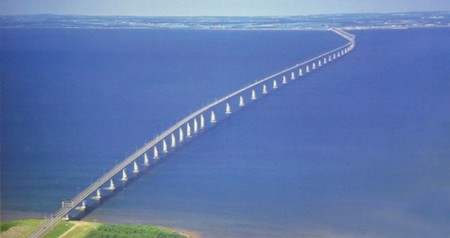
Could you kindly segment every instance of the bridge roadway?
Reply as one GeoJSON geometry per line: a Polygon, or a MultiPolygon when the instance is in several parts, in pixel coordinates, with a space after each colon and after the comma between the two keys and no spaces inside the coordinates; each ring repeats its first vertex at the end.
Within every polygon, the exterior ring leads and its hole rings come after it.
{"type": "Polygon", "coordinates": [[[219,105],[225,103],[232,98],[240,95],[248,90],[253,90],[258,86],[268,84],[270,88],[271,79],[278,82],[277,78],[281,76],[285,77],[291,80],[304,75],[332,61],[338,59],[352,50],[355,45],[355,36],[340,29],[334,28],[329,29],[348,41],[345,44],[322,54],[259,80],[253,83],[219,99],[209,104],[190,114],[160,134],[130,155],[129,156],[91,184],[67,203],[42,224],[38,228],[30,237],[33,238],[43,237],[49,231],[60,221],[92,194],[94,193],[120,172],[137,160],[153,147],[155,147],[165,139],[167,139],[179,129],[188,123],[193,120],[219,105]]]}

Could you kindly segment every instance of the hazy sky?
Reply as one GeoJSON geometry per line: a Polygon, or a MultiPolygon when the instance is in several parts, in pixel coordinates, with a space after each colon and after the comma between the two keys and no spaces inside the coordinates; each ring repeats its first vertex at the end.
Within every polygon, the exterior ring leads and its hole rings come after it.
{"type": "Polygon", "coordinates": [[[237,16],[246,15],[250,16],[261,15],[298,15],[340,13],[369,12],[392,12],[411,11],[450,10],[450,0],[320,0],[316,1],[308,0],[196,0],[0,0],[0,14],[38,14],[42,13],[63,14],[106,15],[134,15],[157,16],[225,16],[237,16]]]}

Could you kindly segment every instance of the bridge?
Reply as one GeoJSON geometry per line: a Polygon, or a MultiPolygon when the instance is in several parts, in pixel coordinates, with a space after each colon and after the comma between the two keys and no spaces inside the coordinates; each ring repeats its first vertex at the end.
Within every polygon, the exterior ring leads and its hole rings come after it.
{"type": "Polygon", "coordinates": [[[130,172],[135,175],[141,173],[140,166],[149,167],[158,162],[161,157],[165,156],[181,144],[195,135],[218,122],[218,115],[220,114],[226,117],[233,113],[232,105],[237,103],[237,107],[245,107],[246,101],[250,102],[266,95],[291,81],[304,77],[308,74],[337,60],[344,56],[353,50],[355,46],[355,36],[343,30],[335,28],[331,28],[330,30],[346,40],[346,43],[336,48],[310,59],[254,82],[223,97],[214,101],[207,105],[193,112],[182,119],[142,146],[95,181],[77,195],[68,201],[63,201],[61,208],[36,229],[30,237],[35,238],[42,237],[54,227],[63,219],[69,219],[70,213],[75,211],[82,212],[86,210],[89,205],[89,201],[99,201],[104,199],[103,193],[107,192],[112,193],[116,190],[116,180],[124,185],[128,182],[131,175],[130,172]]]}

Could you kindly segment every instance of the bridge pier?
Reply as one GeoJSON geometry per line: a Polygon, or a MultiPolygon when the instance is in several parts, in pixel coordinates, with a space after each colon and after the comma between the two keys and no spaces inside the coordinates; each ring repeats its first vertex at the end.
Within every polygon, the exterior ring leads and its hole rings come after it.
{"type": "Polygon", "coordinates": [[[312,64],[312,70],[315,70],[316,69],[316,65],[314,61],[312,64]]]}
{"type": "Polygon", "coordinates": [[[133,173],[135,174],[139,173],[139,168],[136,162],[137,161],[133,161],[133,173]]]}
{"type": "Polygon", "coordinates": [[[194,131],[193,129],[195,135],[196,132],[197,134],[198,129],[198,125],[197,118],[194,118],[193,125],[194,131]]]}
{"type": "Polygon", "coordinates": [[[214,111],[211,111],[210,118],[210,123],[212,124],[216,123],[216,117],[214,111]]]}
{"type": "Polygon", "coordinates": [[[310,72],[309,65],[306,65],[306,73],[309,73],[310,72]]]}
{"type": "Polygon", "coordinates": [[[171,148],[175,148],[176,146],[176,138],[174,134],[172,132],[171,137],[171,148]]]}
{"type": "Polygon", "coordinates": [[[168,150],[167,143],[165,139],[163,139],[163,153],[168,153],[168,150]]]}
{"type": "Polygon", "coordinates": [[[244,99],[242,96],[239,96],[239,107],[241,107],[245,106],[244,99]]]}
{"type": "Polygon", "coordinates": [[[125,169],[123,169],[122,172],[122,176],[121,180],[122,182],[126,182],[128,179],[128,177],[125,169]]]}
{"type": "Polygon", "coordinates": [[[115,186],[113,180],[114,179],[110,179],[110,183],[108,187],[107,186],[106,190],[110,190],[111,191],[115,190],[115,186]]]}
{"type": "Polygon", "coordinates": [[[322,65],[320,58],[318,61],[318,67],[321,67],[322,65]]]}
{"type": "Polygon", "coordinates": [[[159,154],[158,149],[155,145],[153,152],[154,152],[153,155],[153,159],[155,160],[159,159],[159,154]]]}
{"type": "Polygon", "coordinates": [[[180,127],[179,130],[179,142],[182,143],[184,139],[184,135],[182,127],[180,127]]]}
{"type": "Polygon", "coordinates": [[[87,206],[86,207],[86,202],[84,201],[82,201],[81,206],[80,204],[77,208],[76,206],[76,210],[81,211],[85,211],[87,206]]]}
{"type": "Polygon", "coordinates": [[[251,100],[256,100],[257,99],[256,96],[256,92],[253,88],[252,90],[251,95],[251,100]]]}
{"type": "Polygon", "coordinates": [[[302,68],[299,68],[299,73],[298,71],[299,77],[303,76],[303,72],[302,68]]]}
{"type": "Polygon", "coordinates": [[[148,153],[144,153],[144,166],[149,166],[149,160],[147,154],[148,153]]]}
{"type": "Polygon", "coordinates": [[[97,189],[96,191],[96,195],[92,198],[95,200],[99,201],[101,198],[102,197],[100,189],[97,189]]]}
{"type": "Polygon", "coordinates": [[[229,103],[226,103],[225,115],[226,114],[231,114],[231,107],[229,103]]]}
{"type": "Polygon", "coordinates": [[[274,79],[273,82],[273,89],[277,89],[278,88],[276,79],[274,79]]]}
{"type": "Polygon", "coordinates": [[[186,127],[186,133],[188,138],[191,137],[191,129],[190,124],[191,123],[187,122],[186,127]]]}
{"type": "Polygon", "coordinates": [[[267,94],[268,93],[267,90],[267,86],[265,84],[263,85],[262,94],[267,94]]]}
{"type": "Polygon", "coordinates": [[[286,76],[283,75],[282,80],[282,84],[287,84],[286,76]]]}
{"type": "Polygon", "coordinates": [[[202,113],[200,116],[200,129],[203,129],[205,125],[205,119],[202,113]]]}
{"type": "Polygon", "coordinates": [[[295,80],[295,73],[293,72],[291,72],[291,80],[295,80]]]}

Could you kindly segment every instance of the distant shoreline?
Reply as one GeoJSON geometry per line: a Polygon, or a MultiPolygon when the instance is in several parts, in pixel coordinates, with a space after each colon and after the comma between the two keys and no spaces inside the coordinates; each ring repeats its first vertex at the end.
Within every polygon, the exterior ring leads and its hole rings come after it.
{"type": "MultiPolygon", "coordinates": [[[[133,27],[135,28],[127,27],[118,27],[114,28],[110,27],[8,27],[0,26],[0,29],[6,30],[7,29],[55,29],[53,30],[61,29],[68,30],[72,29],[77,30],[156,30],[167,31],[171,30],[188,31],[318,31],[323,32],[328,31],[328,29],[300,28],[263,28],[261,29],[257,28],[253,29],[249,28],[244,28],[240,29],[238,28],[234,29],[230,29],[224,28],[225,29],[212,28],[208,29],[204,28],[159,28],[133,27]]],[[[341,27],[341,29],[351,31],[359,31],[382,30],[403,30],[426,29],[450,29],[450,25],[446,26],[425,26],[393,27],[341,27]]]]}
{"type": "Polygon", "coordinates": [[[202,16],[189,17],[175,16],[171,17],[139,16],[99,16],[77,15],[54,15],[50,14],[32,15],[0,15],[0,29],[93,29],[138,29],[161,30],[200,30],[263,31],[293,30],[298,31],[322,31],[331,28],[339,28],[347,30],[397,29],[434,28],[450,28],[450,12],[443,11],[436,11],[432,12],[379,13],[377,13],[313,15],[299,16],[254,16],[250,17],[202,16]]]}

